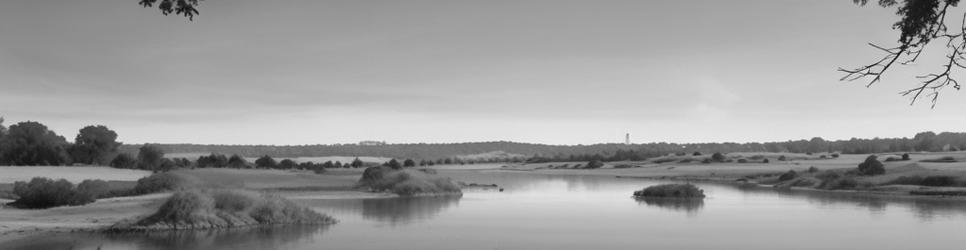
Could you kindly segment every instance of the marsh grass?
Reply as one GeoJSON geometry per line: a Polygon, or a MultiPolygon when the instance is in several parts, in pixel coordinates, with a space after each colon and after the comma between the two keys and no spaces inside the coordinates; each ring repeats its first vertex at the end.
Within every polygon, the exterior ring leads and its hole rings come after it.
{"type": "Polygon", "coordinates": [[[250,191],[218,189],[208,190],[199,190],[195,189],[176,192],[162,204],[154,214],[130,224],[121,223],[108,229],[113,232],[196,229],[227,228],[266,225],[301,224],[331,224],[336,223],[335,219],[299,205],[278,195],[266,193],[259,193],[250,191]]]}
{"type": "Polygon", "coordinates": [[[667,184],[655,185],[644,188],[643,190],[635,191],[633,195],[636,197],[653,197],[676,198],[704,198],[705,196],[702,190],[698,188],[694,185],[689,183],[684,184],[667,184]]]}
{"type": "Polygon", "coordinates": [[[461,188],[449,178],[435,175],[420,171],[407,169],[397,170],[382,166],[367,168],[362,177],[357,184],[357,186],[367,188],[372,191],[381,192],[391,192],[401,196],[411,196],[423,194],[461,194],[461,188]]]}

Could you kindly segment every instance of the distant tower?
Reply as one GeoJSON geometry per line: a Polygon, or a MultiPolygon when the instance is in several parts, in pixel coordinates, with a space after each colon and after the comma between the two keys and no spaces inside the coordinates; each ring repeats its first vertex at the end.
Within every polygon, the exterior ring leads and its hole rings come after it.
{"type": "Polygon", "coordinates": [[[630,145],[630,136],[629,138],[630,134],[628,133],[626,133],[625,139],[625,143],[626,145],[630,145]]]}

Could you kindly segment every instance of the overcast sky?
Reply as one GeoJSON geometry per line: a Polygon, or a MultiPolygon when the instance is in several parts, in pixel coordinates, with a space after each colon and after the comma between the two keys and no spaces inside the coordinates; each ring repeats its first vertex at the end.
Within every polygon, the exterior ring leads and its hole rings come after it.
{"type": "Polygon", "coordinates": [[[116,130],[124,143],[311,144],[349,143],[364,140],[384,140],[391,143],[489,141],[502,140],[557,144],[621,143],[626,132],[637,142],[781,141],[819,136],[828,139],[913,136],[918,131],[966,131],[966,94],[947,90],[934,110],[926,102],[913,106],[896,92],[913,87],[915,73],[940,67],[926,62],[892,72],[881,83],[866,89],[863,82],[842,83],[835,68],[859,66],[879,56],[866,42],[892,44],[898,36],[889,26],[896,18],[893,9],[854,6],[850,0],[806,1],[589,1],[544,0],[430,1],[319,1],[205,0],[195,21],[139,7],[136,0],[47,1],[7,0],[0,2],[0,116],[5,116],[8,124],[28,120],[40,121],[71,140],[83,125],[102,124],[116,130]]]}

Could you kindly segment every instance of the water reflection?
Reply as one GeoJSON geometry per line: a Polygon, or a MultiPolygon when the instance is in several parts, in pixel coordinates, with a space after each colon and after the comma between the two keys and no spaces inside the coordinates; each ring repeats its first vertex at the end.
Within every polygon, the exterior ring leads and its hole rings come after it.
{"type": "Polygon", "coordinates": [[[421,197],[399,198],[373,199],[366,199],[361,202],[363,219],[386,222],[391,225],[406,224],[418,221],[430,219],[450,207],[457,206],[461,196],[442,196],[438,197],[421,197]]]}
{"type": "Polygon", "coordinates": [[[686,212],[689,216],[694,216],[703,208],[704,204],[703,199],[668,198],[650,197],[635,197],[634,199],[641,204],[662,208],[670,210],[686,212]]]}
{"type": "Polygon", "coordinates": [[[324,225],[288,225],[282,226],[242,228],[214,230],[192,230],[170,231],[143,233],[114,233],[110,234],[96,233],[76,233],[61,235],[56,237],[46,236],[25,239],[20,242],[5,246],[11,249],[139,249],[143,250],[156,249],[184,249],[188,250],[221,249],[272,249],[289,244],[299,245],[312,243],[314,235],[322,234],[329,226],[324,225]],[[58,239],[52,242],[49,238],[58,239]]]}
{"type": "Polygon", "coordinates": [[[831,207],[845,205],[851,205],[867,209],[870,213],[877,214],[883,213],[890,207],[899,207],[908,209],[919,219],[925,221],[933,220],[937,217],[945,217],[966,216],[966,208],[963,201],[959,200],[944,199],[936,197],[912,197],[892,196],[885,194],[878,195],[866,193],[848,192],[828,192],[805,190],[795,190],[767,188],[745,185],[747,186],[732,186],[746,193],[752,194],[757,193],[776,195],[783,197],[803,199],[810,203],[825,207],[831,207]]]}

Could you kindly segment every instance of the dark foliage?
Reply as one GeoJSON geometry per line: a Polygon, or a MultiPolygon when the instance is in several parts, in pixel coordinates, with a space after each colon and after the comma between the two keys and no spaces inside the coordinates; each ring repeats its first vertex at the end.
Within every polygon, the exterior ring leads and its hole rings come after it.
{"type": "Polygon", "coordinates": [[[110,166],[115,168],[132,169],[137,167],[137,160],[133,157],[131,155],[124,153],[120,153],[122,154],[119,154],[111,161],[110,166]]]}
{"type": "Polygon", "coordinates": [[[786,181],[794,179],[798,177],[798,173],[793,170],[789,170],[789,171],[779,176],[779,181],[786,181]]]}
{"type": "Polygon", "coordinates": [[[689,183],[687,184],[664,184],[651,186],[647,187],[642,190],[636,191],[632,194],[636,197],[651,197],[674,198],[704,198],[705,196],[702,190],[696,187],[695,185],[689,183]]]}
{"type": "Polygon", "coordinates": [[[720,162],[724,162],[726,159],[726,157],[722,154],[723,153],[717,152],[713,154],[712,153],[711,159],[714,161],[720,162]]]}
{"type": "Polygon", "coordinates": [[[255,164],[257,168],[264,168],[273,169],[277,167],[277,162],[271,157],[267,155],[265,155],[261,157],[257,159],[256,158],[255,164]]]}
{"type": "Polygon", "coordinates": [[[277,168],[282,169],[295,169],[298,164],[294,161],[290,159],[284,159],[280,161],[277,167],[277,168]]]}
{"type": "Polygon", "coordinates": [[[95,201],[96,194],[83,192],[81,191],[86,191],[95,192],[99,183],[87,182],[83,190],[78,189],[69,181],[62,179],[55,181],[49,178],[35,177],[29,182],[16,182],[14,185],[14,194],[20,197],[10,205],[17,207],[26,208],[47,208],[59,206],[74,206],[87,204],[95,201]]]}
{"type": "Polygon", "coordinates": [[[595,169],[600,168],[604,166],[604,164],[602,161],[598,160],[591,160],[586,164],[585,168],[590,169],[595,169]]]}
{"type": "Polygon", "coordinates": [[[402,165],[395,159],[391,159],[391,160],[385,163],[383,165],[391,168],[395,170],[398,170],[402,168],[402,165]]]}
{"type": "Polygon", "coordinates": [[[228,160],[228,167],[238,169],[245,168],[249,168],[249,162],[242,157],[236,154],[233,154],[228,160]]]}
{"type": "Polygon", "coordinates": [[[202,0],[139,0],[139,5],[146,8],[153,7],[156,2],[158,4],[158,8],[164,16],[173,13],[177,15],[182,15],[189,18],[189,20],[193,20],[193,17],[200,13],[197,9],[198,4],[202,0]]]}
{"type": "Polygon", "coordinates": [[[407,159],[403,162],[403,166],[406,167],[414,167],[416,164],[417,163],[413,160],[411,159],[407,159]]]}
{"type": "Polygon", "coordinates": [[[28,121],[18,123],[11,126],[3,137],[0,137],[0,164],[11,165],[33,166],[40,165],[63,165],[69,163],[69,158],[67,152],[68,143],[64,137],[58,135],[39,122],[28,121]]]}
{"type": "Polygon", "coordinates": [[[815,173],[819,171],[819,169],[818,168],[814,166],[810,166],[807,171],[809,173],[815,173]]]}
{"type": "Polygon", "coordinates": [[[878,161],[876,155],[869,155],[864,162],[858,165],[858,172],[863,175],[880,175],[885,173],[884,165],[878,161]]]}
{"type": "Polygon", "coordinates": [[[138,164],[138,168],[146,170],[157,171],[161,170],[162,166],[162,160],[164,156],[164,152],[158,147],[154,145],[149,144],[145,144],[139,149],[137,158],[138,164]]]}
{"type": "Polygon", "coordinates": [[[116,154],[118,147],[122,144],[116,141],[118,136],[116,132],[101,125],[96,126],[88,126],[81,129],[75,139],[75,143],[70,148],[69,152],[74,163],[106,165],[111,160],[110,156],[116,154]]]}

